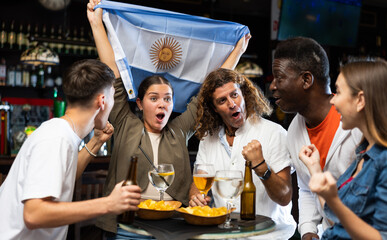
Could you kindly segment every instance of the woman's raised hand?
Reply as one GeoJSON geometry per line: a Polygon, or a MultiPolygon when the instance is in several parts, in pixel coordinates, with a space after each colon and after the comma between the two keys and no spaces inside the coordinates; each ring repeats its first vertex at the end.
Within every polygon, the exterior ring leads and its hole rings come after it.
{"type": "Polygon", "coordinates": [[[311,145],[302,147],[300,152],[299,155],[300,160],[303,162],[308,169],[311,175],[313,175],[316,173],[320,173],[322,172],[320,164],[320,156],[317,148],[313,144],[311,145]]]}
{"type": "Polygon", "coordinates": [[[103,10],[100,8],[94,10],[94,7],[99,4],[100,0],[89,0],[89,2],[87,5],[87,15],[89,22],[92,27],[99,24],[102,24],[102,14],[103,10]]]}
{"type": "Polygon", "coordinates": [[[331,175],[331,173],[327,171],[328,172],[322,172],[314,174],[311,178],[309,183],[309,187],[311,191],[316,193],[322,197],[328,202],[332,200],[333,199],[338,198],[337,187],[335,178],[331,175]]]}

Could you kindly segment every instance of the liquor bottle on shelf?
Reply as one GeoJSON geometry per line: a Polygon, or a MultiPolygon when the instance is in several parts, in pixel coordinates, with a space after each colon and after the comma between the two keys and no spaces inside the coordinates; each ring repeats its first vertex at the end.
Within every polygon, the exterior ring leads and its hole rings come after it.
{"type": "MultiPolygon", "coordinates": [[[[45,23],[42,28],[41,36],[39,37],[46,38],[48,37],[47,31],[47,27],[45,23]]],[[[48,47],[48,42],[42,42],[42,44],[46,47],[48,47]]]]}
{"type": "Polygon", "coordinates": [[[1,58],[0,65],[0,86],[4,86],[6,85],[7,75],[7,71],[5,58],[1,58]]]}
{"type": "Polygon", "coordinates": [[[38,70],[37,78],[37,82],[36,87],[39,88],[43,88],[45,87],[44,83],[45,81],[45,77],[44,66],[41,64],[40,63],[38,70]]]}
{"type": "Polygon", "coordinates": [[[11,143],[10,128],[10,124],[9,122],[10,118],[11,106],[6,101],[2,101],[1,96],[0,97],[0,155],[10,155],[11,143]]]}
{"type": "Polygon", "coordinates": [[[10,86],[15,86],[15,77],[16,71],[15,66],[11,65],[8,67],[7,76],[7,85],[10,86]]]}
{"type": "Polygon", "coordinates": [[[64,100],[58,97],[58,92],[57,87],[54,87],[54,117],[61,117],[63,116],[65,112],[65,109],[66,105],[64,100]]]}
{"type": "Polygon", "coordinates": [[[28,22],[26,31],[25,36],[25,48],[27,49],[29,48],[31,43],[30,42],[30,38],[32,33],[31,30],[31,24],[29,23],[28,22]]]}
{"type": "Polygon", "coordinates": [[[15,72],[15,86],[20,86],[24,85],[22,83],[22,68],[20,64],[17,64],[15,72]]]}
{"type": "Polygon", "coordinates": [[[26,49],[25,44],[25,34],[23,28],[23,24],[21,23],[20,22],[19,31],[16,36],[17,49],[20,50],[24,50],[26,49]]]}
{"type": "MultiPolygon", "coordinates": [[[[56,39],[57,37],[56,38],[55,28],[54,24],[53,24],[50,29],[50,33],[49,38],[52,39],[56,39]]],[[[48,44],[49,48],[53,51],[55,51],[56,45],[57,44],[53,42],[49,42],[48,44]]]]}
{"type": "MultiPolygon", "coordinates": [[[[79,40],[78,36],[78,32],[77,27],[74,27],[72,36],[71,40],[75,42],[78,42],[79,40]]],[[[75,43],[73,44],[71,49],[73,54],[79,54],[80,46],[77,44],[75,43]]]]}
{"type": "MultiPolygon", "coordinates": [[[[40,24],[36,23],[33,31],[32,35],[34,38],[38,38],[40,34],[39,25],[40,24]]],[[[30,41],[30,46],[35,46],[37,45],[37,41],[35,40],[31,42],[30,41]]]]}
{"type": "Polygon", "coordinates": [[[54,81],[56,87],[57,86],[62,86],[62,82],[63,82],[61,75],[60,74],[58,75],[57,76],[54,81]]]}
{"type": "Polygon", "coordinates": [[[35,65],[32,65],[32,67],[30,77],[30,86],[33,87],[37,87],[37,82],[38,76],[37,74],[35,65]]]}
{"type": "MultiPolygon", "coordinates": [[[[55,47],[55,50],[54,51],[58,53],[58,54],[63,53],[64,44],[62,43],[57,43],[55,47]]],[[[63,33],[62,26],[59,26],[58,30],[57,37],[58,40],[62,40],[63,38],[63,33]]]]}
{"type": "MultiPolygon", "coordinates": [[[[64,53],[67,54],[71,54],[72,52],[72,45],[67,43],[65,44],[64,45],[64,53]]],[[[70,30],[68,29],[66,30],[65,28],[64,33],[66,37],[63,39],[68,40],[72,40],[72,37],[70,33],[70,30]]]]}
{"type": "MultiPolygon", "coordinates": [[[[84,34],[85,30],[84,27],[81,27],[80,30],[80,39],[79,39],[82,43],[86,43],[86,40],[84,34]]],[[[86,46],[84,45],[80,45],[79,48],[79,54],[84,55],[86,52],[86,46]]]]}
{"type": "MultiPolygon", "coordinates": [[[[132,156],[130,161],[128,173],[126,179],[123,183],[122,186],[135,185],[137,185],[136,177],[137,173],[137,160],[138,160],[136,156],[132,156]]],[[[133,223],[134,219],[134,211],[127,211],[120,215],[120,222],[124,223],[129,224],[133,223]]]]}
{"type": "Polygon", "coordinates": [[[255,219],[255,215],[256,193],[256,188],[252,179],[252,176],[251,161],[246,160],[245,166],[244,185],[243,190],[241,196],[241,203],[240,210],[241,208],[240,217],[243,220],[253,220],[255,219]]]}
{"type": "MultiPolygon", "coordinates": [[[[87,46],[86,51],[87,49],[87,54],[90,55],[96,55],[97,53],[96,47],[94,46],[87,46]]],[[[88,34],[89,38],[90,43],[91,42],[94,42],[93,33],[92,35],[91,29],[88,34]]]]}
{"type": "Polygon", "coordinates": [[[28,65],[23,65],[22,76],[22,85],[25,87],[29,87],[30,85],[30,70],[28,65]]]}
{"type": "Polygon", "coordinates": [[[10,30],[8,34],[8,47],[9,49],[13,49],[16,48],[16,34],[14,28],[15,23],[14,20],[11,23],[10,30]]]}
{"type": "Polygon", "coordinates": [[[46,38],[47,38],[47,28],[46,24],[43,24],[41,35],[41,37],[46,38]]]}
{"type": "Polygon", "coordinates": [[[1,24],[0,41],[0,48],[4,48],[8,47],[7,44],[8,38],[8,34],[6,28],[6,22],[3,20],[1,24]]]}
{"type": "Polygon", "coordinates": [[[48,87],[54,87],[54,79],[52,73],[52,68],[53,67],[49,66],[48,65],[46,74],[45,79],[45,86],[48,87]]]}

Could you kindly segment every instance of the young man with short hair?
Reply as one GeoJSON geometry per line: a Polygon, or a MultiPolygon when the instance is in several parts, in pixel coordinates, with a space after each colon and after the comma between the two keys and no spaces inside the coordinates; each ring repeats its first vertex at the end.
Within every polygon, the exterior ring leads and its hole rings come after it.
{"type": "Polygon", "coordinates": [[[64,116],[60,118],[54,118],[42,123],[40,127],[27,138],[15,159],[7,177],[0,189],[0,239],[66,239],[68,225],[74,223],[106,214],[113,214],[117,215],[129,210],[136,210],[140,197],[140,188],[136,186],[128,186],[120,187],[122,183],[118,183],[112,193],[106,197],[76,202],[72,202],[75,180],[80,176],[95,153],[105,141],[109,139],[115,130],[108,122],[108,117],[114,103],[114,75],[111,69],[104,64],[97,60],[84,60],[74,64],[66,74],[63,84],[63,90],[66,96],[68,105],[64,116]],[[78,155],[78,147],[81,140],[95,127],[95,135],[78,155]]]}

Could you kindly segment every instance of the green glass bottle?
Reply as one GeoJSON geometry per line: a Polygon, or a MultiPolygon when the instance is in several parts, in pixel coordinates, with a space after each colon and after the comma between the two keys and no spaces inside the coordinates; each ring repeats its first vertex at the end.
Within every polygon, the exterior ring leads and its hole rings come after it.
{"type": "Polygon", "coordinates": [[[57,87],[54,87],[54,117],[58,118],[63,116],[64,115],[66,106],[65,101],[58,97],[58,92],[57,87]]]}

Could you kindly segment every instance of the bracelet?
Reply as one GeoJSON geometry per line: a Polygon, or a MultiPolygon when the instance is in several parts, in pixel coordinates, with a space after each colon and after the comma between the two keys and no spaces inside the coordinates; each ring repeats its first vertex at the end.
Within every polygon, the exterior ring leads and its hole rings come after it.
{"type": "Polygon", "coordinates": [[[265,161],[265,159],[262,159],[264,160],[255,166],[251,168],[254,169],[258,167],[264,163],[265,161]]]}
{"type": "Polygon", "coordinates": [[[85,148],[91,156],[96,157],[97,157],[97,155],[91,152],[88,148],[86,144],[85,144],[84,148],[85,146],[85,148]]]}

